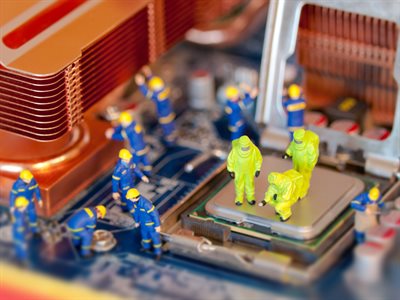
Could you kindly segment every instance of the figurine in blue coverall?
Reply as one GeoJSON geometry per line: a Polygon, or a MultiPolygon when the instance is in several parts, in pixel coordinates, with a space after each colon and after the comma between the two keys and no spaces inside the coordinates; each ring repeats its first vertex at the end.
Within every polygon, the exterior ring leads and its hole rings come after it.
{"type": "Polygon", "coordinates": [[[78,212],[71,216],[66,225],[68,230],[71,234],[73,243],[75,247],[79,247],[81,248],[80,252],[83,257],[87,258],[92,256],[91,246],[94,232],[98,219],[104,218],[106,214],[106,208],[102,205],[94,207],[84,208],[78,211],[78,212]]]}
{"type": "Polygon", "coordinates": [[[13,241],[15,249],[16,258],[21,262],[26,261],[27,257],[27,236],[29,232],[29,229],[27,225],[26,220],[27,209],[30,203],[28,199],[22,196],[20,196],[15,199],[14,204],[14,208],[12,212],[12,231],[13,241]]]}
{"type": "Polygon", "coordinates": [[[162,129],[165,143],[168,147],[174,144],[176,140],[175,114],[173,110],[171,102],[169,98],[170,89],[167,86],[166,88],[164,82],[159,76],[153,76],[151,70],[147,65],[141,69],[144,75],[138,74],[135,77],[135,81],[142,93],[148,98],[152,100],[156,105],[159,124],[160,124],[162,129]]]}
{"type": "Polygon", "coordinates": [[[253,89],[251,90],[248,86],[243,84],[242,87],[245,92],[243,98],[240,91],[236,86],[229,86],[225,89],[225,93],[227,100],[225,108],[225,111],[228,117],[228,128],[231,133],[230,137],[231,141],[235,140],[239,138],[245,134],[246,124],[243,112],[249,104],[253,102],[258,93],[258,89],[253,89]]]}
{"type": "Polygon", "coordinates": [[[127,195],[127,199],[133,203],[131,211],[133,217],[135,222],[135,227],[140,227],[141,235],[142,239],[141,243],[144,250],[147,251],[151,249],[151,245],[153,246],[154,252],[158,261],[161,257],[162,252],[161,245],[162,247],[160,234],[161,228],[159,213],[151,201],[142,196],[138,190],[133,188],[128,191],[127,195]]]}
{"type": "Polygon", "coordinates": [[[12,215],[15,208],[15,199],[21,196],[26,198],[29,202],[27,209],[27,213],[29,218],[29,225],[31,232],[38,236],[39,231],[38,227],[36,210],[34,200],[34,196],[35,196],[40,208],[43,206],[40,191],[38,184],[29,170],[24,170],[20,172],[19,178],[15,182],[12,187],[10,194],[10,210],[12,215]]]}
{"type": "Polygon", "coordinates": [[[115,201],[119,204],[124,212],[127,212],[131,210],[131,201],[126,201],[126,195],[129,189],[135,187],[135,181],[137,176],[144,182],[148,183],[149,179],[143,174],[133,161],[131,153],[126,149],[121,149],[119,153],[119,159],[114,170],[112,177],[112,196],[115,201]]]}
{"type": "Polygon", "coordinates": [[[141,125],[137,123],[129,112],[122,112],[119,117],[119,121],[120,125],[112,129],[106,130],[106,136],[112,139],[121,141],[128,140],[133,156],[135,164],[143,170],[143,172],[146,176],[150,176],[151,174],[152,167],[147,157],[148,147],[144,139],[144,133],[141,125]]]}
{"type": "Polygon", "coordinates": [[[291,142],[293,139],[293,134],[295,130],[304,128],[304,111],[306,107],[305,99],[301,95],[301,90],[299,86],[295,84],[291,84],[288,89],[288,98],[283,103],[283,105],[287,111],[287,125],[289,132],[291,142]]]}
{"type": "Polygon", "coordinates": [[[384,207],[384,203],[382,200],[379,189],[377,187],[373,187],[367,192],[362,193],[355,198],[351,203],[351,207],[356,211],[355,218],[355,238],[358,243],[363,243],[365,240],[365,232],[369,229],[373,227],[378,225],[377,216],[380,208],[384,207]]]}

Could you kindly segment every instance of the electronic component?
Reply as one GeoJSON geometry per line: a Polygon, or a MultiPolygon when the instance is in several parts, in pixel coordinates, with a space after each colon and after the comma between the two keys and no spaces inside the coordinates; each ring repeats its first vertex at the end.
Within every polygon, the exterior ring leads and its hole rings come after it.
{"type": "MultiPolygon", "coordinates": [[[[232,196],[234,193],[234,185],[231,181],[222,189],[211,198],[206,207],[207,212],[213,216],[238,224],[247,223],[259,226],[265,229],[269,229],[274,233],[302,240],[311,239],[322,233],[325,229],[349,204],[353,198],[363,190],[363,183],[359,180],[346,175],[331,171],[317,166],[314,171],[310,186],[308,196],[298,202],[292,207],[293,215],[287,222],[281,222],[278,216],[276,216],[273,208],[266,206],[261,208],[244,205],[240,207],[235,206],[232,196]],[[330,183],[335,181],[335,186],[330,183]]],[[[267,177],[270,172],[283,172],[291,168],[291,162],[271,156],[264,156],[263,163],[259,178],[255,179],[255,195],[257,200],[261,202],[268,187],[267,182],[267,177]]]]}

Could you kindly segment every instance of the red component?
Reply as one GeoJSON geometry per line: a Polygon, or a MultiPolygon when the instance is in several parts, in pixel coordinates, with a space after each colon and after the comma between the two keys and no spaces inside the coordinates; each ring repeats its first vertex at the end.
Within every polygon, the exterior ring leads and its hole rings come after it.
{"type": "Polygon", "coordinates": [[[395,234],[395,230],[392,228],[388,228],[383,235],[384,238],[390,238],[394,236],[395,234]]]}

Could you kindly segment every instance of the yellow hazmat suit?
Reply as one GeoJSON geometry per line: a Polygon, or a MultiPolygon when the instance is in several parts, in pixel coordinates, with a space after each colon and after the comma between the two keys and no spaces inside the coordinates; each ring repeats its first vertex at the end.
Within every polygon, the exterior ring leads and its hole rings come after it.
{"type": "Polygon", "coordinates": [[[288,220],[292,214],[291,207],[300,198],[300,194],[302,190],[303,182],[303,176],[298,172],[292,169],[283,173],[271,172],[268,176],[269,187],[265,195],[264,200],[258,206],[263,206],[266,204],[268,204],[275,208],[275,212],[279,215],[282,221],[288,220]]]}
{"type": "Polygon", "coordinates": [[[251,141],[247,136],[241,136],[240,138],[232,141],[232,149],[227,160],[227,169],[231,176],[235,181],[235,188],[236,196],[235,201],[236,205],[241,205],[243,202],[244,192],[246,193],[246,197],[249,204],[253,205],[255,204],[254,181],[254,177],[259,175],[262,163],[262,156],[259,150],[251,141]]]}
{"type": "Polygon", "coordinates": [[[304,180],[301,192],[300,193],[300,199],[307,195],[313,170],[317,162],[319,154],[319,139],[318,135],[311,131],[302,129],[294,131],[294,139],[289,145],[286,151],[286,156],[292,157],[293,165],[293,169],[297,171],[303,175],[304,180]]]}

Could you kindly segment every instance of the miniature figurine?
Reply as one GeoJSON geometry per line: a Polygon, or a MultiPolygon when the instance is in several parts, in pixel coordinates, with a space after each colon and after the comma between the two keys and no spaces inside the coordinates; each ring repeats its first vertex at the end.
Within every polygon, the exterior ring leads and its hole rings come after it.
{"type": "Polygon", "coordinates": [[[133,160],[137,166],[142,168],[143,172],[146,176],[150,176],[151,174],[152,167],[147,157],[148,147],[144,139],[144,134],[141,125],[137,123],[129,112],[122,112],[119,117],[119,121],[120,125],[112,129],[106,130],[106,136],[115,140],[123,141],[126,139],[128,140],[133,154],[133,160]]]}
{"type": "Polygon", "coordinates": [[[292,158],[293,164],[293,169],[297,171],[303,175],[304,179],[302,189],[300,194],[300,198],[305,197],[308,191],[313,170],[318,160],[319,152],[319,137],[314,132],[307,130],[299,129],[294,132],[294,139],[289,145],[283,157],[285,159],[289,157],[292,158]]]}
{"type": "Polygon", "coordinates": [[[135,227],[140,227],[141,233],[143,250],[147,251],[151,249],[151,244],[153,245],[154,251],[158,261],[160,259],[162,251],[161,248],[162,244],[161,243],[160,231],[161,231],[159,214],[157,210],[151,201],[142,196],[138,190],[133,188],[128,191],[127,195],[127,199],[133,203],[131,211],[133,218],[135,221],[135,227]]]}
{"type": "Polygon", "coordinates": [[[114,170],[112,178],[112,196],[115,201],[119,204],[124,212],[131,211],[131,202],[126,200],[126,195],[127,191],[135,185],[136,176],[140,178],[144,182],[148,183],[149,179],[143,174],[133,161],[131,153],[126,149],[121,149],[119,153],[119,159],[114,170]]]}
{"type": "Polygon", "coordinates": [[[135,81],[142,93],[148,98],[152,100],[156,104],[159,124],[161,125],[163,132],[165,142],[167,146],[173,145],[176,140],[175,116],[169,96],[170,90],[167,86],[166,88],[164,82],[159,76],[153,76],[151,70],[148,66],[142,67],[142,71],[145,76],[138,74],[135,77],[135,81]],[[148,84],[145,83],[147,79],[148,84]]]}
{"type": "Polygon", "coordinates": [[[268,175],[268,179],[269,187],[265,195],[264,200],[258,206],[264,206],[268,204],[275,208],[275,212],[279,215],[281,221],[286,221],[292,216],[291,206],[295,204],[300,197],[301,192],[303,183],[303,176],[298,172],[292,169],[282,173],[272,172],[268,175]]]}
{"type": "Polygon", "coordinates": [[[295,84],[291,84],[288,89],[288,98],[283,102],[283,106],[287,109],[287,126],[289,131],[290,137],[290,141],[294,140],[293,139],[293,134],[295,130],[304,128],[304,112],[306,105],[304,98],[301,97],[301,90],[299,86],[295,84]]]}
{"type": "Polygon", "coordinates": [[[98,219],[103,219],[106,214],[106,206],[101,205],[94,207],[84,208],[78,211],[78,212],[71,216],[66,225],[68,229],[72,236],[72,241],[75,247],[79,247],[81,248],[80,252],[83,257],[87,258],[92,256],[91,246],[94,232],[98,219]]]}
{"type": "Polygon", "coordinates": [[[22,196],[20,196],[15,199],[14,205],[14,209],[12,211],[12,229],[13,241],[15,249],[15,253],[17,258],[20,262],[26,261],[27,257],[27,236],[29,229],[26,223],[26,217],[27,209],[30,203],[28,199],[22,196]]]}
{"type": "Polygon", "coordinates": [[[243,115],[243,111],[249,104],[253,102],[256,97],[258,93],[258,89],[251,89],[246,85],[242,84],[243,89],[245,90],[244,97],[242,97],[240,91],[237,87],[233,86],[229,86],[225,89],[225,93],[227,100],[226,104],[225,111],[228,116],[228,122],[229,130],[231,133],[230,137],[232,141],[241,137],[245,132],[246,128],[246,124],[245,119],[243,115]]]}
{"type": "Polygon", "coordinates": [[[370,228],[378,225],[377,217],[378,213],[378,210],[384,206],[384,202],[382,200],[379,189],[377,187],[373,187],[367,192],[365,192],[357,196],[351,203],[351,207],[356,211],[355,218],[355,238],[358,243],[363,243],[365,240],[365,232],[370,228]]]}
{"type": "Polygon", "coordinates": [[[238,139],[232,141],[232,148],[227,159],[227,169],[230,175],[235,181],[235,191],[236,193],[235,204],[239,206],[243,204],[243,197],[245,191],[247,202],[251,205],[255,205],[254,176],[258,177],[260,173],[262,162],[262,156],[259,150],[251,141],[248,136],[243,136],[238,139]]]}
{"type": "Polygon", "coordinates": [[[31,232],[37,235],[39,231],[38,227],[36,210],[34,200],[34,196],[35,196],[40,208],[43,206],[40,191],[38,184],[34,178],[32,173],[28,170],[24,170],[20,172],[19,178],[15,182],[12,187],[10,195],[10,209],[12,215],[15,208],[15,199],[20,196],[25,197],[29,202],[27,209],[29,220],[29,225],[31,232]]]}

